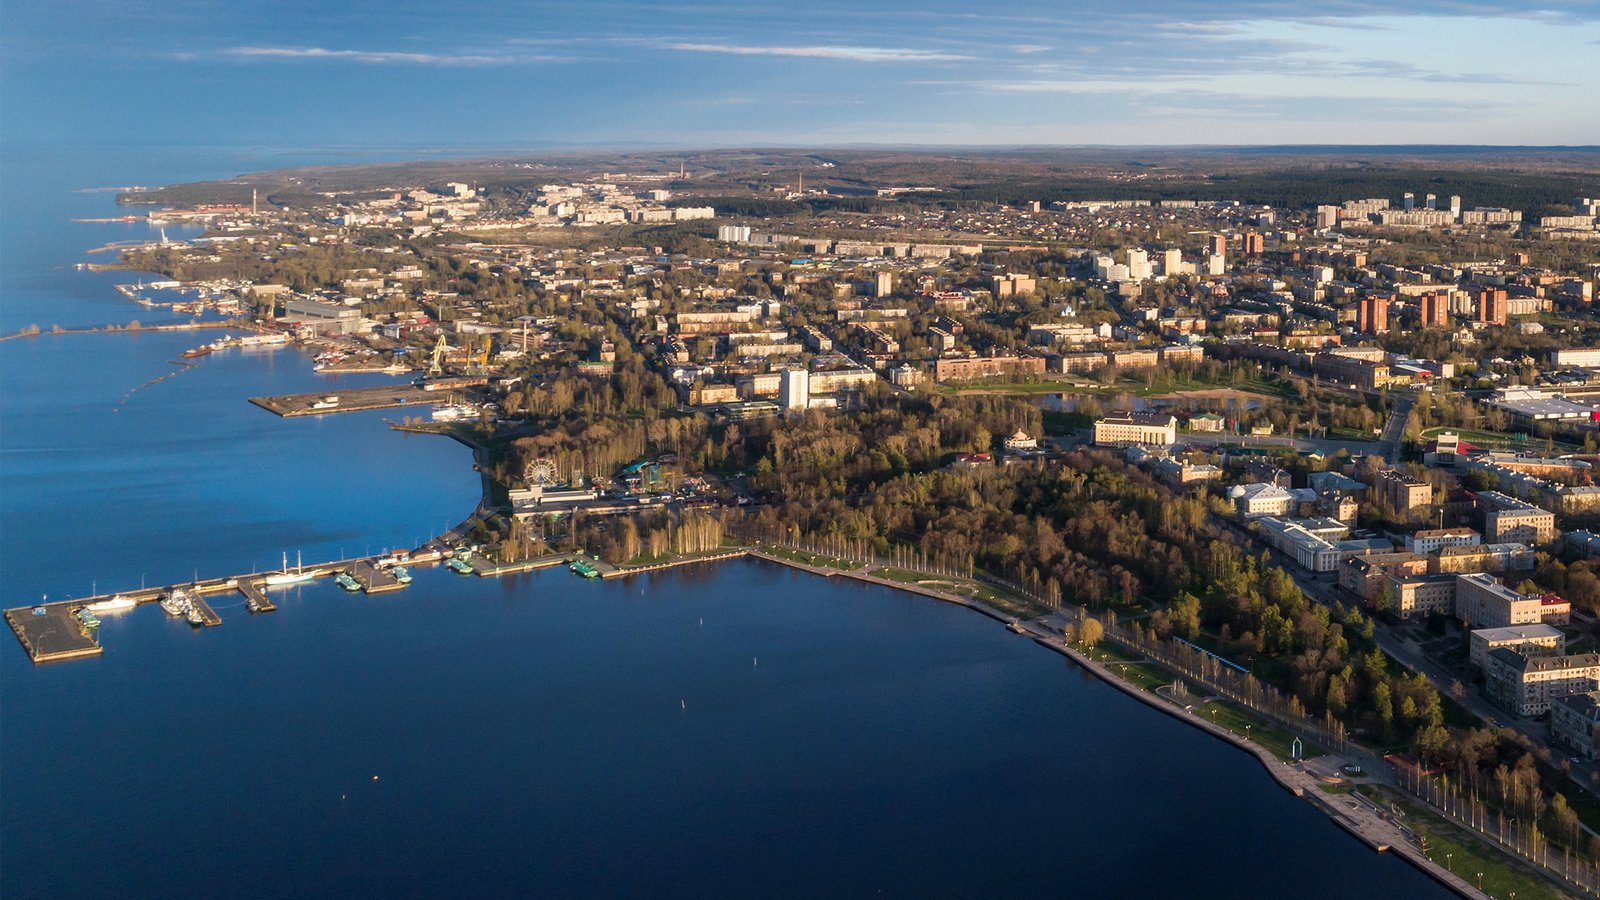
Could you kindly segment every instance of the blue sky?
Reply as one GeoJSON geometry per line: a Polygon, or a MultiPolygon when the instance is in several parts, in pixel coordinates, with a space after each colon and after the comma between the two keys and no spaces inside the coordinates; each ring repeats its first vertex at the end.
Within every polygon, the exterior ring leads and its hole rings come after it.
{"type": "Polygon", "coordinates": [[[192,2],[188,0],[7,0],[0,7],[0,128],[7,143],[158,142],[259,145],[513,148],[548,143],[638,142],[689,145],[896,143],[1176,144],[1343,143],[1600,144],[1600,2],[1378,2],[1331,0],[1322,3],[1024,0],[984,3],[917,0],[794,2],[403,2],[192,2]]]}

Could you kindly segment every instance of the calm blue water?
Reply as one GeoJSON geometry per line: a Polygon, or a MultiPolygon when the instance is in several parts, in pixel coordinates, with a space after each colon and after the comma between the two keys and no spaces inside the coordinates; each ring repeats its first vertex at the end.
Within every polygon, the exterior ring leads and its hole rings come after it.
{"type": "MultiPolygon", "coordinates": [[[[224,626],[197,632],[149,607],[105,621],[103,657],[40,667],[12,643],[0,649],[0,892],[8,897],[411,896],[765,896],[1426,897],[1447,895],[1404,863],[1372,853],[1276,786],[1251,759],[1086,677],[1058,657],[970,612],[881,588],[824,580],[763,563],[741,562],[596,584],[558,570],[495,581],[424,570],[410,590],[380,598],[352,597],[326,581],[285,595],[279,613],[252,617],[235,601],[218,599],[224,626]]],[[[478,492],[467,451],[448,441],[390,434],[377,414],[283,421],[245,403],[246,396],[329,386],[296,352],[220,354],[147,389],[195,335],[69,336],[0,343],[0,588],[8,605],[126,586],[274,566],[282,549],[303,548],[308,560],[410,543],[469,512],[478,492]]],[[[154,319],[109,290],[110,279],[61,268],[127,227],[66,224],[66,215],[106,215],[107,195],[70,194],[68,187],[215,176],[262,165],[142,170],[121,157],[54,167],[0,165],[0,328],[154,319]]]]}

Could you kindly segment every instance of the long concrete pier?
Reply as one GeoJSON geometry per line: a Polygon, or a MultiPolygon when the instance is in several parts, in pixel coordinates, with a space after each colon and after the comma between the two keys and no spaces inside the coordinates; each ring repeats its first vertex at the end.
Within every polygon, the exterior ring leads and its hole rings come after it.
{"type": "Polygon", "coordinates": [[[345,389],[311,393],[249,398],[251,403],[283,417],[319,416],[339,413],[375,410],[440,403],[448,400],[448,394],[424,389],[411,384],[399,384],[372,388],[345,389]]]}
{"type": "MultiPolygon", "coordinates": [[[[157,602],[176,588],[191,595],[206,627],[220,626],[223,620],[204,598],[236,590],[254,605],[257,612],[276,611],[276,605],[261,589],[264,576],[258,572],[92,596],[12,608],[5,611],[5,619],[31,660],[40,663],[98,655],[104,651],[92,629],[84,625],[78,614],[87,606],[120,597],[141,605],[157,602]]],[[[376,591],[395,590],[404,587],[380,564],[396,558],[388,555],[376,555],[306,567],[315,578],[327,577],[337,572],[364,567],[371,571],[370,582],[376,591]]],[[[437,562],[442,556],[437,551],[419,550],[400,557],[407,564],[427,564],[437,562]]]]}

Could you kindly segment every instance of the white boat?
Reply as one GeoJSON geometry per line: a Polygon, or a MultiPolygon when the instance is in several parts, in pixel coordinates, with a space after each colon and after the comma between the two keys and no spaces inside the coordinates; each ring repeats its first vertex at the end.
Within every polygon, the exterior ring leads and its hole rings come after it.
{"type": "Polygon", "coordinates": [[[96,615],[119,612],[131,609],[138,605],[135,600],[119,594],[107,600],[87,604],[85,608],[96,615]]]}
{"type": "Polygon", "coordinates": [[[193,602],[188,592],[181,588],[174,588],[159,602],[163,609],[170,615],[177,617],[185,616],[193,607],[193,602]]]}
{"type": "Polygon", "coordinates": [[[338,407],[340,399],[338,395],[328,395],[313,403],[310,408],[315,409],[328,409],[338,407]]]}
{"type": "Polygon", "coordinates": [[[302,559],[297,551],[297,565],[293,571],[289,569],[285,552],[283,558],[283,566],[282,571],[267,576],[264,580],[264,584],[272,587],[285,586],[307,582],[313,580],[315,576],[314,572],[309,572],[303,569],[302,559]]]}
{"type": "Polygon", "coordinates": [[[456,421],[474,418],[478,415],[477,409],[471,406],[459,404],[436,406],[432,411],[431,417],[433,421],[456,421]]]}
{"type": "Polygon", "coordinates": [[[239,343],[241,347],[268,346],[286,344],[289,340],[287,335],[279,333],[247,335],[240,338],[239,343]]]}

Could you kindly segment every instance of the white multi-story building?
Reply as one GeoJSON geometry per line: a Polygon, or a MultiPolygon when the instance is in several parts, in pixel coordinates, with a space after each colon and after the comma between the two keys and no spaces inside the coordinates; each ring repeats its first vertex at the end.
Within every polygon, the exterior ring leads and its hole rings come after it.
{"type": "Polygon", "coordinates": [[[806,410],[810,403],[810,375],[805,369],[797,368],[783,370],[779,386],[779,396],[780,404],[784,410],[789,412],[806,410]]]}

